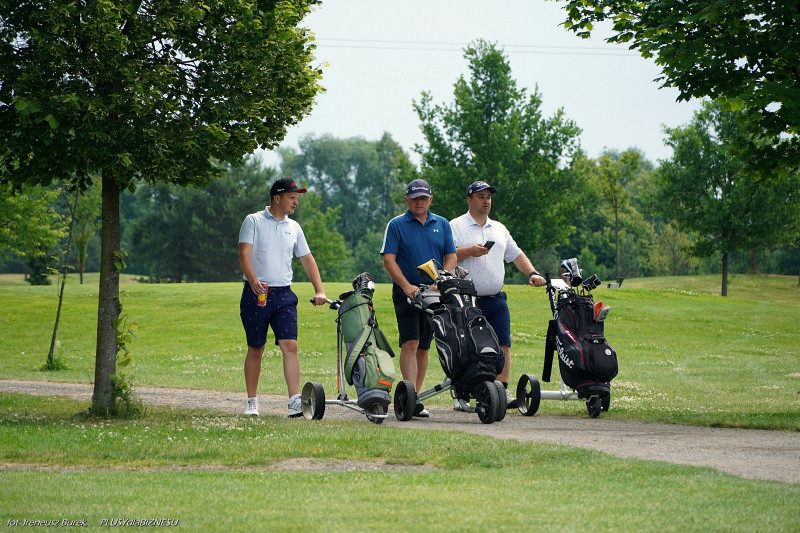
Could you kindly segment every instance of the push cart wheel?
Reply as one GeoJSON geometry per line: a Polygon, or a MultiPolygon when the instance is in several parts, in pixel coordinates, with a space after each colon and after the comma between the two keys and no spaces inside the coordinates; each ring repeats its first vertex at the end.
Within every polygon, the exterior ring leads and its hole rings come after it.
{"type": "Polygon", "coordinates": [[[586,401],[587,410],[590,418],[598,418],[602,410],[602,400],[600,396],[590,396],[586,401]]]}
{"type": "Polygon", "coordinates": [[[496,380],[495,379],[494,384],[497,390],[498,398],[498,409],[496,415],[495,422],[501,421],[505,418],[508,406],[507,405],[507,398],[506,389],[500,381],[496,380]]]}
{"type": "Polygon", "coordinates": [[[498,399],[498,392],[493,382],[485,381],[479,384],[475,389],[476,407],[476,411],[481,421],[485,424],[491,424],[497,419],[498,399]]]}
{"type": "Polygon", "coordinates": [[[611,399],[610,391],[608,394],[603,396],[602,399],[601,403],[602,411],[609,411],[610,407],[611,399]]]}
{"type": "Polygon", "coordinates": [[[539,409],[541,398],[541,386],[539,380],[535,375],[523,374],[520,378],[518,382],[516,393],[518,410],[523,416],[533,416],[539,409]]]}
{"type": "Polygon", "coordinates": [[[406,379],[398,383],[395,391],[394,400],[394,411],[397,419],[401,421],[409,421],[413,416],[416,405],[416,392],[412,383],[406,379]]]}
{"type": "Polygon", "coordinates": [[[325,412],[325,397],[324,390],[321,384],[314,382],[307,382],[304,386],[301,395],[301,400],[302,412],[305,419],[310,420],[321,420],[325,412]]]}
{"type": "Polygon", "coordinates": [[[385,419],[385,416],[372,416],[375,415],[386,415],[387,411],[383,405],[379,404],[376,404],[370,407],[366,415],[367,419],[373,423],[378,425],[382,424],[385,419]]]}

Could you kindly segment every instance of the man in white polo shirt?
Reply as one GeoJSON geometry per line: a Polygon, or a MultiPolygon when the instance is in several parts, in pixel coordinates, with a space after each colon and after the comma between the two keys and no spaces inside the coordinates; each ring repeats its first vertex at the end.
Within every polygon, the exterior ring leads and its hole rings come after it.
{"type": "Polygon", "coordinates": [[[297,297],[291,289],[292,279],[292,256],[298,256],[315,291],[313,305],[325,305],[326,299],[318,268],[299,224],[288,217],[297,207],[299,194],[307,192],[290,179],[282,177],[273,184],[270,191],[271,203],[262,211],[248,215],[241,226],[239,237],[239,256],[244,279],[244,286],[240,302],[240,315],[246,334],[248,347],[244,365],[245,383],[248,397],[244,414],[258,416],[257,390],[268,327],[272,327],[276,345],[280,348],[283,358],[283,369],[289,395],[288,416],[292,418],[302,416],[300,396],[300,370],[297,339],[297,297]]]}
{"type": "MultiPolygon", "coordinates": [[[[477,180],[467,188],[468,212],[450,221],[459,265],[469,271],[469,278],[473,280],[478,296],[478,305],[497,335],[505,356],[505,367],[497,378],[507,388],[510,372],[510,315],[506,293],[502,291],[505,274],[504,262],[513,262],[518,269],[528,276],[528,284],[532,286],[544,286],[547,282],[535,269],[529,259],[518,246],[504,225],[489,218],[492,204],[492,195],[498,191],[485,182],[477,180]]],[[[468,405],[457,399],[454,406],[455,410],[468,410],[468,405]]],[[[516,400],[507,393],[509,409],[516,407],[516,400]]]]}

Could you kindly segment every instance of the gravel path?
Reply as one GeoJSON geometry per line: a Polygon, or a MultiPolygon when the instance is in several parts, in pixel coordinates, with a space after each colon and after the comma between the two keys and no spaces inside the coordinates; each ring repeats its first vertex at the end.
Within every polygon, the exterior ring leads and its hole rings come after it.
{"type": "MultiPolygon", "coordinates": [[[[711,468],[746,478],[800,483],[800,432],[729,429],[619,421],[601,417],[597,419],[543,415],[525,417],[511,410],[503,421],[493,424],[482,424],[475,414],[458,413],[446,408],[431,407],[431,418],[399,422],[392,414],[383,425],[417,429],[461,431],[503,439],[514,439],[525,442],[546,442],[597,450],[621,457],[660,461],[711,468]]],[[[144,403],[179,407],[202,408],[238,415],[243,411],[244,393],[141,387],[135,387],[136,394],[144,403]]],[[[59,395],[91,400],[92,385],[54,382],[0,380],[0,391],[39,395],[59,395]]],[[[259,396],[261,415],[285,416],[287,398],[280,396],[259,396]]],[[[359,420],[369,423],[363,415],[338,405],[327,405],[324,419],[359,420]]],[[[310,423],[300,418],[297,423],[310,423]]]]}

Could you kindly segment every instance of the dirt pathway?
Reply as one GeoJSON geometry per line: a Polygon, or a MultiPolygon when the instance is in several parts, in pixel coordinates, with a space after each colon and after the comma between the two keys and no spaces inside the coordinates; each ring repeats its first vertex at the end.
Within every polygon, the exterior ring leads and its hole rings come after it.
{"type": "MultiPolygon", "coordinates": [[[[392,415],[383,423],[388,426],[418,429],[462,431],[502,439],[513,439],[526,442],[546,442],[597,450],[621,457],[660,461],[711,468],[746,478],[800,483],[800,432],[727,429],[619,421],[601,417],[597,419],[543,415],[525,417],[511,410],[503,421],[491,425],[482,424],[475,414],[458,413],[446,408],[431,407],[431,418],[400,422],[392,415]]],[[[144,403],[189,408],[202,408],[238,415],[243,409],[244,393],[137,387],[135,392],[144,403]]],[[[36,381],[0,380],[0,391],[39,395],[59,395],[91,400],[92,385],[36,381]]],[[[259,396],[261,415],[286,416],[286,399],[281,396],[259,396]]],[[[359,420],[369,423],[364,416],[338,405],[327,405],[324,419],[359,420]]],[[[301,418],[297,423],[310,423],[301,418]]]]}

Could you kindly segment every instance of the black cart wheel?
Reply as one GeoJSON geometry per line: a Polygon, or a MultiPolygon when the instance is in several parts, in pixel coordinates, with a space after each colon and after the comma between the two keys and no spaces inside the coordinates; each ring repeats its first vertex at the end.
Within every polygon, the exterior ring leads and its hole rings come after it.
{"type": "Polygon", "coordinates": [[[525,416],[532,416],[538,411],[541,400],[541,385],[536,375],[524,374],[519,379],[516,391],[517,402],[517,406],[520,413],[525,416]]]}
{"type": "Polygon", "coordinates": [[[379,404],[376,404],[370,407],[366,416],[368,420],[375,424],[382,424],[385,419],[385,416],[372,416],[375,415],[386,415],[387,411],[383,405],[379,404]]]}
{"type": "Polygon", "coordinates": [[[476,411],[481,421],[485,424],[491,424],[496,420],[499,401],[498,396],[498,392],[493,382],[485,381],[479,384],[475,389],[476,407],[476,411]]]}
{"type": "Polygon", "coordinates": [[[587,410],[590,418],[598,418],[602,410],[602,400],[600,396],[590,396],[586,401],[587,410]]]}
{"type": "Polygon", "coordinates": [[[610,407],[611,399],[610,391],[608,394],[603,396],[602,399],[601,403],[602,411],[609,411],[610,407]]]}
{"type": "Polygon", "coordinates": [[[413,416],[416,404],[416,392],[412,383],[406,379],[397,384],[394,397],[394,410],[396,417],[399,421],[409,421],[413,416]]]}
{"type": "Polygon", "coordinates": [[[507,405],[507,398],[506,389],[500,381],[496,380],[495,379],[494,384],[497,390],[498,398],[498,409],[496,415],[495,422],[500,422],[505,418],[508,406],[507,405]]]}
{"type": "Polygon", "coordinates": [[[310,420],[321,420],[325,412],[325,395],[324,390],[321,384],[314,382],[307,382],[304,386],[301,395],[301,400],[302,412],[305,419],[310,420]]]}

